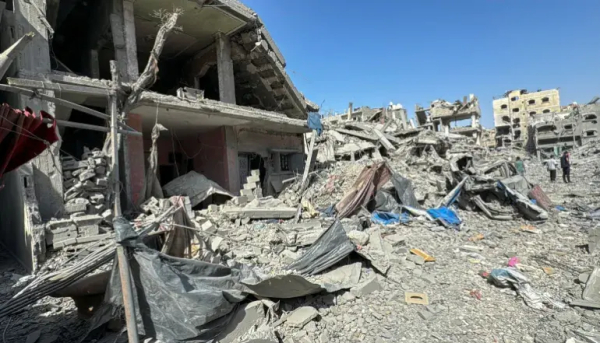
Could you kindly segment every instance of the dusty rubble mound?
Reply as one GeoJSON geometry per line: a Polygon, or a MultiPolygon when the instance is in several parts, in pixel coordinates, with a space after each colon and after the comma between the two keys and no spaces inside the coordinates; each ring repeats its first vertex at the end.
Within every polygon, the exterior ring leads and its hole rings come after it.
{"type": "MultiPolygon", "coordinates": [[[[167,199],[148,198],[132,222],[119,218],[111,224],[119,243],[129,246],[142,336],[165,342],[428,342],[599,342],[600,271],[597,267],[600,232],[595,222],[600,194],[589,191],[598,183],[600,151],[589,144],[572,153],[572,183],[550,183],[544,163],[517,150],[491,151],[473,145],[469,138],[414,129],[401,130],[392,124],[351,123],[328,128],[316,139],[317,164],[306,180],[300,175],[286,184],[287,188],[277,197],[262,197],[257,171],[248,178],[245,195],[233,197],[204,177],[189,175],[184,180],[194,180],[188,194],[172,194],[173,185],[164,188],[167,199]],[[211,194],[222,194],[229,201],[200,210],[193,209],[211,194]],[[525,160],[526,173],[519,175],[513,162],[517,156],[525,160]]],[[[66,260],[65,250],[59,253],[36,278],[19,278],[16,271],[3,273],[19,283],[2,287],[2,324],[12,328],[6,333],[7,343],[30,335],[28,342],[72,341],[87,336],[87,342],[127,341],[119,332],[123,325],[118,273],[109,270],[116,244],[80,243],[79,253],[66,260]],[[52,321],[43,321],[36,328],[26,311],[48,318],[53,313],[78,324],[67,329],[56,329],[52,321]],[[86,326],[68,313],[75,307],[68,296],[73,297],[82,314],[91,318],[86,326]]],[[[92,172],[91,161],[78,175],[100,178],[97,160],[92,172]]],[[[102,211],[89,197],[91,209],[68,220],[102,211]]]]}

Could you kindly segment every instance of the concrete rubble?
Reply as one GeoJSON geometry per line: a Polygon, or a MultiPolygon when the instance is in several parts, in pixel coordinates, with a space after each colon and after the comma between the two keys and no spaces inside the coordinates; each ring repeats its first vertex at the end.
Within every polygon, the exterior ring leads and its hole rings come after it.
{"type": "MultiPolygon", "coordinates": [[[[471,138],[421,130],[408,133],[403,129],[392,131],[373,123],[362,123],[356,132],[367,132],[374,127],[395,139],[388,141],[395,147],[388,150],[378,137],[371,150],[355,153],[354,157],[339,155],[331,161],[320,161],[311,175],[307,189],[299,195],[299,178],[276,197],[264,197],[256,193],[239,196],[195,211],[188,196],[182,196],[180,204],[191,219],[186,223],[165,214],[174,204],[172,199],[149,199],[142,205],[136,226],[157,220],[164,231],[186,226],[200,234],[193,239],[191,253],[181,256],[226,265],[245,264],[265,275],[285,277],[300,274],[287,267],[306,253],[335,221],[335,206],[345,195],[355,190],[355,182],[365,167],[376,165],[381,158],[392,171],[410,180],[419,208],[403,205],[399,199],[389,213],[408,212],[408,221],[380,225],[371,220],[373,203],[379,193],[373,192],[370,201],[345,218],[338,218],[356,250],[323,272],[301,278],[322,291],[307,296],[250,300],[244,303],[231,328],[224,330],[219,342],[247,342],[258,339],[288,342],[418,342],[432,340],[480,342],[483,336],[501,342],[559,342],[593,336],[599,332],[600,300],[598,293],[597,245],[600,192],[589,191],[600,181],[600,150],[588,144],[573,152],[573,184],[550,183],[543,163],[519,150],[492,151],[470,144],[471,138]],[[527,277],[527,288],[498,287],[481,274],[511,265],[512,257],[517,262],[512,267],[527,277]],[[532,217],[529,194],[536,184],[550,201],[545,218],[532,217]],[[430,216],[427,209],[438,209],[445,206],[453,208],[461,224],[450,226],[430,216]],[[526,160],[525,179],[518,179],[513,163],[516,155],[526,160]],[[555,304],[566,304],[571,306],[530,307],[536,296],[555,304]],[[499,196],[513,192],[515,197],[499,196]]],[[[105,218],[88,209],[48,223],[47,231],[52,232],[55,249],[65,242],[104,235],[105,218]]],[[[329,127],[318,140],[317,149],[329,144],[337,149],[351,141],[360,145],[360,138],[329,127]]],[[[0,292],[5,299],[19,289],[2,288],[0,292]]],[[[47,268],[60,269],[60,260],[50,260],[47,268]]],[[[390,181],[379,189],[391,193],[395,189],[390,181]]]]}

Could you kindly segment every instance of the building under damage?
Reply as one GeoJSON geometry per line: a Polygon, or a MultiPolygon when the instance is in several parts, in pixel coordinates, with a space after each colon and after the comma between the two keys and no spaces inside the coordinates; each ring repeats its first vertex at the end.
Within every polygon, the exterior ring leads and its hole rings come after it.
{"type": "Polygon", "coordinates": [[[462,101],[458,100],[453,103],[443,100],[434,100],[427,109],[416,104],[415,113],[419,127],[423,127],[436,132],[443,132],[447,134],[451,133],[463,135],[475,139],[476,144],[480,145],[483,131],[483,129],[480,123],[481,112],[477,96],[470,94],[468,101],[466,96],[462,101]],[[456,126],[456,122],[470,119],[470,124],[466,126],[456,126]]]}
{"type": "Polygon", "coordinates": [[[516,146],[531,149],[533,142],[528,132],[528,128],[530,120],[533,116],[553,113],[557,113],[561,111],[559,90],[555,89],[532,92],[523,89],[519,90],[508,91],[501,97],[493,100],[494,123],[496,131],[496,144],[498,147],[507,146],[516,146]]]}
{"type": "Polygon", "coordinates": [[[574,105],[560,112],[554,113],[544,113],[531,116],[529,126],[529,131],[534,139],[534,148],[531,150],[536,152],[538,158],[552,154],[557,155],[562,151],[583,145],[592,140],[597,139],[600,131],[600,125],[597,120],[600,116],[600,102],[597,96],[592,101],[583,105],[574,105]]]}
{"type": "Polygon", "coordinates": [[[409,121],[407,111],[401,104],[390,103],[389,107],[371,108],[367,106],[358,107],[354,107],[351,102],[346,113],[337,114],[329,116],[324,116],[322,119],[324,123],[333,125],[341,123],[345,121],[372,122],[382,122],[388,120],[396,121],[399,128],[407,129],[415,126],[411,119],[409,121]]]}
{"type": "MultiPolygon", "coordinates": [[[[303,133],[308,132],[306,121],[308,113],[318,109],[297,90],[285,70],[286,62],[258,15],[236,0],[183,1],[119,0],[95,1],[16,0],[0,3],[2,14],[0,44],[4,50],[25,34],[31,31],[36,35],[7,72],[9,85],[82,105],[102,113],[108,113],[111,87],[109,61],[115,59],[123,89],[139,92],[135,102],[126,108],[125,125],[142,135],[124,134],[121,140],[123,154],[121,160],[122,203],[125,209],[134,210],[144,199],[146,165],[153,146],[153,127],[159,122],[165,129],[156,140],[156,173],[161,186],[191,171],[204,175],[232,194],[238,194],[252,169],[266,194],[280,190],[281,181],[304,169],[304,150],[303,133]],[[144,65],[156,74],[150,88],[134,89],[144,65]],[[174,31],[167,36],[161,31],[169,12],[177,7],[179,13],[174,31]],[[155,49],[161,44],[162,54],[155,49]]],[[[2,94],[2,100],[15,108],[29,107],[36,111],[45,110],[63,124],[60,129],[61,140],[27,166],[5,176],[1,199],[7,206],[0,213],[0,241],[29,269],[35,269],[38,257],[44,254],[44,224],[52,219],[84,214],[96,216],[90,223],[94,224],[105,209],[105,156],[101,153],[108,129],[106,120],[35,97],[2,94]],[[81,129],[94,126],[94,131],[81,129]]],[[[93,235],[103,233],[92,229],[93,235]]]]}

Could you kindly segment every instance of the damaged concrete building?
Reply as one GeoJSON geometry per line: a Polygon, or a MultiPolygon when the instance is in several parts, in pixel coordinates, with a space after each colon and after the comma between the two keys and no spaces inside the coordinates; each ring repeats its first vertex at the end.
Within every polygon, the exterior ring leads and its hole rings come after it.
{"type": "Polygon", "coordinates": [[[559,112],[553,113],[545,113],[533,115],[530,119],[529,130],[533,138],[534,144],[532,151],[536,153],[538,157],[553,155],[559,155],[562,151],[581,146],[592,140],[597,139],[600,131],[600,125],[597,120],[600,116],[600,98],[596,97],[593,100],[586,104],[579,106],[570,106],[565,108],[559,112]]]}
{"type": "Polygon", "coordinates": [[[407,110],[400,104],[395,104],[391,101],[388,107],[372,108],[366,106],[358,107],[354,107],[352,102],[349,105],[348,110],[344,113],[339,113],[329,116],[323,116],[322,120],[324,123],[333,124],[338,124],[347,121],[370,122],[374,122],[376,121],[381,122],[390,119],[397,122],[401,128],[405,128],[406,129],[415,125],[408,118],[407,110]]]}
{"type": "Polygon", "coordinates": [[[464,97],[463,101],[458,100],[453,103],[440,99],[433,101],[428,108],[424,108],[419,105],[415,106],[415,114],[419,126],[436,132],[453,133],[473,138],[476,142],[480,146],[483,130],[480,122],[481,112],[477,96],[471,94],[468,99],[464,97]],[[470,120],[469,124],[465,126],[458,126],[458,121],[470,120]]]}
{"type": "Polygon", "coordinates": [[[533,142],[530,138],[528,132],[528,128],[531,116],[542,114],[556,113],[561,111],[559,89],[541,90],[534,92],[529,92],[524,89],[507,91],[502,97],[493,100],[493,104],[494,122],[496,130],[496,143],[498,147],[507,146],[516,146],[526,148],[531,148],[533,142]]]}
{"type": "MultiPolygon", "coordinates": [[[[8,84],[70,101],[108,114],[111,72],[108,61],[116,60],[122,83],[128,87],[137,79],[143,66],[147,64],[166,11],[181,10],[177,23],[178,29],[169,36],[157,61],[158,74],[152,88],[142,91],[134,106],[127,109],[126,124],[143,135],[125,135],[122,140],[122,202],[125,208],[134,209],[142,200],[147,160],[152,145],[151,132],[157,122],[167,128],[158,139],[158,176],[161,186],[190,171],[195,171],[214,181],[233,194],[237,194],[252,170],[260,170],[260,181],[266,194],[281,191],[281,181],[304,169],[304,150],[303,133],[309,132],[306,121],[308,113],[319,109],[297,90],[285,70],[285,59],[257,14],[236,0],[183,1],[121,0],[94,1],[16,0],[0,3],[2,14],[0,44],[4,50],[27,32],[34,32],[34,38],[8,71],[8,84]]],[[[102,149],[108,128],[102,132],[70,127],[60,127],[61,141],[33,161],[32,165],[6,175],[0,198],[11,207],[0,214],[1,239],[28,269],[35,269],[36,256],[43,252],[43,244],[32,240],[34,229],[53,218],[65,216],[65,190],[60,158],[70,156],[77,160],[94,149],[102,149]],[[14,235],[15,228],[24,228],[21,236],[14,235]]],[[[107,127],[107,121],[42,100],[2,94],[2,100],[16,108],[30,107],[36,111],[44,110],[60,121],[107,127]]]]}

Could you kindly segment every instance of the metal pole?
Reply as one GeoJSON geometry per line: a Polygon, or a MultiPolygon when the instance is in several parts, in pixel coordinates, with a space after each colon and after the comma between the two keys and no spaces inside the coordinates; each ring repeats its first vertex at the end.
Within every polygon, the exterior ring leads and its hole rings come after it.
{"type": "MultiPolygon", "coordinates": [[[[129,270],[130,270],[127,251],[124,246],[117,244],[117,258],[121,283],[121,288],[123,296],[123,300],[128,338],[128,343],[139,343],[135,307],[133,299],[131,280],[129,270]]],[[[114,205],[114,218],[118,217],[122,215],[121,210],[119,182],[119,165],[118,160],[119,156],[118,141],[117,137],[118,133],[118,113],[117,92],[113,92],[110,97],[111,131],[112,165],[114,196],[115,194],[114,205]]],[[[111,70],[116,66],[116,62],[111,60],[111,70]]]]}
{"type": "MultiPolygon", "coordinates": [[[[102,126],[92,125],[83,123],[66,121],[64,120],[54,120],[47,118],[49,119],[42,119],[42,122],[51,124],[55,121],[58,126],[89,130],[93,131],[106,132],[111,132],[111,128],[106,127],[102,126]]],[[[138,136],[142,136],[142,132],[125,130],[119,129],[118,133],[129,135],[138,136]]]]}

